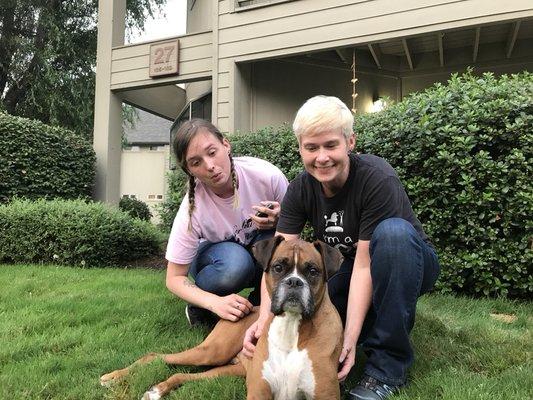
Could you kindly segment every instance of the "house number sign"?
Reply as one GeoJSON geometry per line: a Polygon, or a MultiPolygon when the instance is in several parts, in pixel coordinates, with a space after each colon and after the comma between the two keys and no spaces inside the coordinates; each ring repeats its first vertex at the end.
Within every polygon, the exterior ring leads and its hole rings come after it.
{"type": "Polygon", "coordinates": [[[179,60],[178,56],[179,52],[179,40],[172,40],[174,41],[162,42],[150,45],[149,72],[149,76],[152,78],[169,75],[174,75],[179,73],[178,68],[179,60]]]}

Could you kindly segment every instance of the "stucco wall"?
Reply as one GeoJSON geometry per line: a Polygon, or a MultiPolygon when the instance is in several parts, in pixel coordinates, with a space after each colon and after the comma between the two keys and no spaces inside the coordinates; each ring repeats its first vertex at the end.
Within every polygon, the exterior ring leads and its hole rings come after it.
{"type": "Polygon", "coordinates": [[[149,148],[133,148],[133,150],[123,150],[121,160],[120,193],[120,198],[124,195],[135,195],[136,198],[148,204],[152,211],[152,215],[156,215],[154,206],[160,203],[165,199],[166,185],[165,175],[168,170],[169,150],[169,146],[162,146],[155,150],[149,150],[149,148]],[[156,198],[149,198],[154,195],[156,198]]]}

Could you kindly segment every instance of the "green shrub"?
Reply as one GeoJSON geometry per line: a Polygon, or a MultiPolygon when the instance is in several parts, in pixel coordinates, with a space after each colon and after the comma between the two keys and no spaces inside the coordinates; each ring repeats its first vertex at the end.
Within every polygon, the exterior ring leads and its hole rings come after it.
{"type": "Polygon", "coordinates": [[[182,200],[186,193],[187,189],[187,178],[184,172],[179,167],[167,174],[167,192],[166,199],[161,203],[156,206],[157,211],[160,218],[160,222],[159,226],[163,231],[170,232],[174,220],[182,200]]]}
{"type": "Polygon", "coordinates": [[[57,200],[49,201],[41,199],[36,201],[15,199],[11,202],[0,206],[0,262],[46,263],[51,262],[76,266],[105,266],[139,258],[158,253],[160,238],[157,229],[147,222],[131,217],[117,209],[99,203],[85,202],[81,200],[57,200]]]}
{"type": "Polygon", "coordinates": [[[119,209],[127,213],[134,218],[138,218],[145,221],[150,221],[152,214],[147,204],[140,200],[132,198],[126,197],[122,197],[119,202],[119,209]]]}
{"type": "Polygon", "coordinates": [[[357,116],[355,129],[359,134],[359,149],[385,158],[396,168],[413,204],[415,210],[436,247],[441,259],[442,271],[438,286],[441,290],[477,295],[499,295],[513,297],[528,297],[533,290],[532,266],[533,262],[533,74],[525,72],[518,75],[496,78],[490,73],[477,78],[470,73],[460,76],[454,75],[447,85],[437,84],[422,93],[415,94],[379,113],[357,116]]]}
{"type": "Polygon", "coordinates": [[[96,157],[91,144],[83,137],[61,128],[49,126],[38,121],[12,116],[0,111],[0,202],[5,202],[15,196],[32,199],[43,198],[58,198],[73,199],[81,197],[87,198],[91,196],[95,175],[95,169],[96,157]]]}
{"type": "Polygon", "coordinates": [[[232,145],[232,153],[236,156],[252,156],[266,160],[277,166],[285,175],[289,181],[295,178],[303,169],[298,150],[298,144],[291,127],[285,124],[276,129],[269,127],[247,134],[232,134],[227,137],[232,145]]]}

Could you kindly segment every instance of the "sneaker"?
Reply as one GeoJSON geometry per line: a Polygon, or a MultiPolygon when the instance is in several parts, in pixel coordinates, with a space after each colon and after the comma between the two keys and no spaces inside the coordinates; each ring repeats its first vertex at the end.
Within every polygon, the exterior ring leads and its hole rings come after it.
{"type": "Polygon", "coordinates": [[[213,313],[203,308],[198,307],[188,304],[185,309],[185,314],[188,321],[191,326],[196,327],[207,327],[212,328],[216,324],[217,320],[213,313]]]}
{"type": "Polygon", "coordinates": [[[357,386],[350,390],[349,395],[349,400],[384,400],[397,393],[403,385],[390,385],[364,374],[357,386]]]}

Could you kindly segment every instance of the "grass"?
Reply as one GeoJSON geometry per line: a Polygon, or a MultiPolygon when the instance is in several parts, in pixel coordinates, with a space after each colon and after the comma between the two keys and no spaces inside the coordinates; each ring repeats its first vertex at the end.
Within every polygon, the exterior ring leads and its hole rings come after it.
{"type": "MultiPolygon", "coordinates": [[[[189,328],[183,314],[183,304],[171,296],[164,285],[164,274],[160,271],[136,269],[82,269],[43,265],[0,265],[0,399],[138,399],[151,385],[186,367],[168,367],[160,362],[136,368],[131,377],[109,389],[101,388],[97,379],[104,373],[128,365],[147,352],[176,352],[198,343],[207,332],[189,328]]],[[[420,299],[413,337],[417,358],[410,374],[410,386],[394,399],[533,399],[532,325],[533,304],[500,300],[476,300],[431,294],[420,299]]],[[[245,399],[245,383],[237,378],[221,378],[213,380],[187,384],[171,393],[168,399],[245,399]]],[[[353,385],[364,357],[358,357],[358,365],[346,386],[353,385]]]]}

